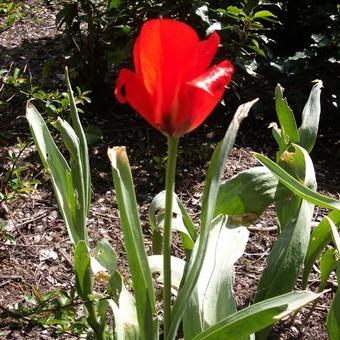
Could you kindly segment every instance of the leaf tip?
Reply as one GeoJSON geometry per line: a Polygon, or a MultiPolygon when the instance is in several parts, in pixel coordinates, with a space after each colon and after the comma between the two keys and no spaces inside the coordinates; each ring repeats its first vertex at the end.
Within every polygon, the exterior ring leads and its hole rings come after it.
{"type": "Polygon", "coordinates": [[[120,162],[125,162],[127,161],[126,148],[125,146],[115,146],[117,147],[108,148],[108,149],[107,153],[110,161],[113,168],[117,168],[117,160],[122,161],[120,162]]]}

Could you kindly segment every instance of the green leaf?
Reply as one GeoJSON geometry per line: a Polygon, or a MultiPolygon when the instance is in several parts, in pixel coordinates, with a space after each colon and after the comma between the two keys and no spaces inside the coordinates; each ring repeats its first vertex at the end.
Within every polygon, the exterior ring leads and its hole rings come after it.
{"type": "Polygon", "coordinates": [[[329,219],[329,224],[331,229],[332,237],[335,247],[340,255],[340,237],[337,228],[332,220],[327,217],[325,217],[329,219]]]}
{"type": "Polygon", "coordinates": [[[246,15],[243,10],[235,6],[228,6],[227,9],[226,13],[233,16],[244,16],[246,15]]]}
{"type": "Polygon", "coordinates": [[[41,160],[45,168],[50,174],[53,187],[59,206],[62,215],[64,220],[71,240],[74,245],[82,238],[78,234],[74,218],[74,214],[76,203],[74,192],[74,187],[72,181],[71,170],[69,165],[57,147],[41,115],[34,106],[31,101],[28,100],[26,110],[26,117],[29,123],[30,129],[41,160]]]}
{"type": "Polygon", "coordinates": [[[223,139],[215,150],[213,154],[206,178],[202,201],[202,210],[200,218],[201,222],[199,244],[197,250],[196,256],[191,256],[189,268],[183,285],[180,290],[172,310],[172,318],[169,329],[168,340],[172,340],[175,336],[178,327],[184,312],[189,298],[193,290],[199,275],[200,270],[203,263],[208,242],[208,238],[214,213],[220,182],[224,171],[225,165],[228,155],[231,150],[234,143],[239,126],[242,120],[247,116],[250,109],[257,101],[257,99],[244,104],[239,107],[223,139]]]}
{"type": "MultiPolygon", "coordinates": [[[[177,295],[185,268],[185,261],[176,257],[171,256],[171,276],[172,294],[177,295]]],[[[163,271],[163,255],[152,255],[148,257],[150,269],[152,274],[159,274],[155,279],[157,285],[163,286],[164,282],[163,271]]]]}
{"type": "Polygon", "coordinates": [[[117,271],[111,276],[108,292],[115,297],[108,300],[109,305],[112,310],[114,318],[113,323],[114,339],[135,340],[140,340],[142,335],[139,327],[135,300],[132,294],[128,291],[124,285],[121,275],[117,271]]]}
{"type": "Polygon", "coordinates": [[[314,146],[317,137],[321,107],[320,101],[321,91],[323,84],[321,80],[315,80],[316,83],[313,87],[310,94],[302,113],[302,123],[299,129],[300,140],[299,144],[303,147],[309,152],[311,152],[314,146]]]}
{"type": "Polygon", "coordinates": [[[151,272],[149,266],[147,257],[139,218],[137,205],[130,167],[125,147],[115,147],[108,150],[108,155],[111,162],[113,178],[116,195],[124,237],[124,244],[127,256],[129,267],[132,277],[133,286],[135,295],[138,320],[143,339],[157,339],[158,335],[157,327],[157,321],[152,318],[156,312],[151,272]]]}
{"type": "Polygon", "coordinates": [[[326,196],[319,193],[308,188],[300,182],[290,175],[278,165],[263,155],[254,152],[255,157],[265,166],[278,178],[278,180],[297,195],[302,198],[316,205],[326,208],[334,210],[340,210],[340,201],[326,196]]]}
{"type": "Polygon", "coordinates": [[[253,17],[254,18],[267,18],[269,17],[273,18],[277,18],[277,16],[276,16],[271,12],[267,10],[263,10],[256,12],[253,17]]]}
{"type": "Polygon", "coordinates": [[[283,88],[278,84],[275,89],[275,103],[276,111],[280,125],[281,130],[285,141],[287,145],[290,143],[297,143],[299,140],[299,135],[296,124],[295,118],[293,113],[289,106],[286,98],[283,98],[283,88]]]}
{"type": "MultiPolygon", "coordinates": [[[[306,150],[299,146],[294,145],[288,147],[288,149],[281,153],[278,159],[278,165],[280,166],[291,175],[310,189],[315,190],[317,186],[313,162],[306,150]]],[[[275,204],[277,216],[278,217],[280,230],[284,229],[296,215],[300,206],[301,198],[288,189],[281,183],[277,187],[277,194],[275,198],[275,204]]]]}
{"type": "Polygon", "coordinates": [[[255,301],[259,302],[271,297],[285,293],[293,289],[294,285],[302,267],[308,245],[310,228],[310,224],[313,214],[314,206],[306,201],[302,201],[297,215],[286,227],[279,236],[271,251],[267,261],[267,265],[262,274],[257,290],[255,301]]]}
{"type": "MultiPolygon", "coordinates": [[[[210,232],[207,248],[204,260],[197,283],[188,303],[183,319],[184,338],[191,339],[205,329],[216,324],[227,316],[236,312],[236,305],[232,288],[234,280],[234,267],[235,263],[243,254],[249,236],[249,232],[245,227],[229,222],[228,217],[220,215],[213,222],[212,228],[210,232]]],[[[195,246],[194,252],[198,249],[199,240],[195,246]]]]}
{"type": "MultiPolygon", "coordinates": [[[[182,215],[182,211],[179,206],[178,201],[180,201],[174,193],[172,208],[173,206],[172,219],[172,230],[180,233],[182,241],[183,247],[186,250],[190,250],[194,247],[194,242],[192,238],[191,239],[191,234],[188,230],[184,222],[184,219],[182,215]]],[[[152,228],[156,235],[157,236],[164,227],[165,207],[165,191],[162,191],[155,196],[150,205],[149,210],[149,221],[152,228]]]]}
{"type": "Polygon", "coordinates": [[[109,242],[105,239],[101,239],[97,244],[95,249],[94,252],[94,256],[97,260],[108,272],[111,276],[116,270],[117,266],[117,256],[115,252],[112,248],[109,242]]]}
{"type": "Polygon", "coordinates": [[[109,1],[109,3],[108,10],[115,9],[119,8],[120,4],[121,6],[122,0],[113,0],[109,1]]]}
{"type": "MultiPolygon", "coordinates": [[[[338,340],[340,335],[340,291],[338,287],[331,304],[327,317],[326,322],[327,330],[329,337],[330,340],[338,340]]],[[[340,261],[338,261],[337,270],[336,269],[337,281],[339,284],[340,280],[340,261]]]]}
{"type": "Polygon", "coordinates": [[[91,260],[87,245],[85,241],[82,240],[77,243],[75,247],[74,260],[74,265],[76,277],[77,290],[82,299],[87,300],[89,295],[92,294],[93,287],[92,276],[90,265],[91,260]]]}
{"type": "Polygon", "coordinates": [[[57,121],[54,122],[53,125],[61,134],[64,143],[66,147],[70,154],[70,161],[72,181],[74,189],[75,206],[72,212],[74,216],[74,223],[77,229],[77,233],[80,239],[87,240],[86,220],[87,216],[87,211],[85,210],[87,207],[87,198],[84,191],[84,177],[83,170],[80,147],[79,139],[75,133],[75,132],[68,122],[58,117],[57,121]]]}
{"type": "Polygon", "coordinates": [[[335,269],[337,265],[336,254],[334,248],[329,248],[322,256],[320,262],[320,276],[321,276],[320,280],[319,289],[318,289],[320,292],[323,291],[327,283],[329,277],[331,273],[335,269]]]}
{"type": "Polygon", "coordinates": [[[248,336],[260,330],[273,324],[277,321],[285,317],[309,303],[319,298],[321,294],[317,294],[305,291],[303,292],[294,292],[275,297],[255,304],[235,313],[220,321],[220,322],[204,331],[193,339],[196,340],[226,340],[238,340],[248,336]]]}
{"type": "Polygon", "coordinates": [[[306,256],[304,263],[304,270],[302,280],[302,286],[304,290],[307,286],[308,282],[308,278],[312,268],[317,259],[325,248],[332,240],[330,229],[330,225],[329,221],[332,220],[335,225],[339,228],[340,222],[340,211],[333,211],[326,217],[321,221],[312,233],[311,236],[306,256]]]}
{"type": "Polygon", "coordinates": [[[90,167],[89,162],[87,142],[86,138],[81,122],[79,118],[78,111],[74,97],[73,92],[69,78],[68,71],[65,67],[65,75],[68,92],[70,100],[70,111],[72,123],[73,128],[76,134],[79,139],[79,145],[81,162],[80,165],[82,168],[83,183],[83,187],[85,202],[84,211],[87,216],[90,206],[91,202],[91,188],[90,167]]]}
{"type": "Polygon", "coordinates": [[[269,170],[264,167],[254,167],[238,174],[231,178],[226,182],[220,185],[216,203],[214,216],[221,214],[238,216],[244,220],[243,224],[247,222],[248,217],[250,221],[256,218],[274,201],[278,181],[275,176],[273,176],[269,170]]]}
{"type": "MultiPolygon", "coordinates": [[[[278,213],[280,220],[280,225],[282,230],[269,255],[266,267],[262,274],[257,290],[255,301],[258,302],[291,291],[294,287],[303,265],[308,246],[311,225],[314,209],[314,205],[304,200],[298,199],[296,201],[294,195],[292,200],[286,204],[288,208],[282,209],[278,213]]],[[[284,158],[284,162],[287,167],[296,172],[295,175],[307,186],[315,187],[315,174],[313,164],[307,152],[299,146],[295,146],[295,152],[291,152],[284,158]]],[[[270,329],[266,329],[256,336],[265,339],[270,329]]]]}

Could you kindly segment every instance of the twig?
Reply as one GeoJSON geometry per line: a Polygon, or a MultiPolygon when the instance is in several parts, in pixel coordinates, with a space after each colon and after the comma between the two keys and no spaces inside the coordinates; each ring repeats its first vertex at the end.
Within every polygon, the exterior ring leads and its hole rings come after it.
{"type": "Polygon", "coordinates": [[[16,275],[0,275],[0,280],[5,280],[3,279],[8,280],[6,279],[13,280],[20,280],[24,279],[20,276],[16,275]]]}
{"type": "Polygon", "coordinates": [[[28,219],[23,221],[23,222],[15,224],[16,227],[24,225],[30,223],[39,219],[47,214],[47,210],[43,210],[45,211],[39,213],[31,218],[28,219]]]}
{"type": "Polygon", "coordinates": [[[277,226],[271,227],[261,227],[249,226],[247,229],[251,231],[258,232],[269,231],[269,232],[273,231],[277,231],[277,226]]]}
{"type": "Polygon", "coordinates": [[[64,258],[66,261],[70,266],[71,267],[73,268],[74,267],[73,262],[70,258],[68,254],[67,254],[63,248],[59,247],[56,248],[64,258]]]}

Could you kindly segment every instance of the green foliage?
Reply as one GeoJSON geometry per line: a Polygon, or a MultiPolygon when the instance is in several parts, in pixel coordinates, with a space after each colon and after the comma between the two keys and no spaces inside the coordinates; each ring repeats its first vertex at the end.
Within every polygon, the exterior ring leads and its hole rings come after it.
{"type": "MultiPolygon", "coordinates": [[[[56,119],[59,116],[65,118],[69,116],[70,98],[68,93],[57,90],[52,91],[44,89],[44,72],[46,78],[49,72],[45,67],[49,63],[47,62],[44,67],[45,72],[43,70],[41,84],[33,84],[27,65],[23,68],[13,67],[12,66],[7,69],[0,69],[0,79],[1,85],[0,90],[3,99],[0,102],[0,110],[6,110],[12,103],[16,105],[30,99],[35,99],[35,104],[44,115],[47,116],[49,122],[56,119]]],[[[78,87],[76,87],[77,93],[74,95],[76,104],[82,106],[91,102],[89,95],[92,91],[83,91],[78,87]]],[[[78,111],[82,113],[83,112],[79,107],[78,111]]]]}
{"type": "Polygon", "coordinates": [[[23,301],[17,303],[10,307],[1,306],[0,320],[6,320],[11,319],[12,327],[15,327],[15,324],[25,323],[40,326],[49,329],[56,337],[73,335],[79,337],[92,333],[84,318],[78,316],[79,312],[79,308],[83,305],[84,301],[80,300],[73,291],[68,291],[56,289],[45,293],[40,292],[37,288],[32,287],[32,295],[25,295],[23,301]]]}
{"type": "Polygon", "coordinates": [[[29,6],[25,5],[25,3],[20,1],[1,0],[0,5],[0,34],[5,31],[11,27],[28,13],[29,6]]]}
{"type": "MultiPolygon", "coordinates": [[[[89,248],[86,221],[90,205],[90,173],[86,138],[79,117],[71,86],[66,73],[70,106],[71,124],[59,117],[53,124],[59,131],[70,158],[68,163],[57,147],[42,117],[29,101],[27,107],[27,115],[35,142],[44,166],[49,170],[59,205],[75,249],[74,260],[77,290],[87,311],[86,319],[96,339],[106,339],[109,331],[119,338],[157,339],[159,330],[156,309],[154,282],[164,288],[168,278],[164,262],[166,225],[172,225],[172,231],[181,233],[182,246],[186,253],[186,261],[170,256],[170,294],[175,291],[176,298],[169,315],[166,340],[174,339],[182,321],[185,338],[238,338],[240,326],[246,322],[247,327],[243,327],[242,337],[252,336],[255,331],[259,339],[267,337],[273,323],[310,302],[318,299],[320,295],[308,292],[292,293],[308,252],[311,221],[315,204],[339,212],[340,206],[339,201],[316,192],[316,182],[313,164],[308,152],[314,147],[319,119],[321,81],[314,85],[303,113],[302,126],[298,128],[292,111],[283,95],[283,90],[278,84],[275,94],[279,126],[273,127],[273,134],[278,144],[276,163],[262,155],[256,154],[256,158],[267,168],[259,167],[245,171],[220,185],[228,155],[234,143],[240,123],[257,100],[249,102],[239,107],[223,139],[214,152],[209,166],[203,195],[199,231],[196,237],[195,226],[177,196],[170,195],[171,208],[167,210],[168,192],[158,194],[150,205],[149,219],[154,235],[153,244],[155,253],[164,254],[147,257],[130,168],[125,147],[114,147],[108,151],[112,169],[114,185],[132,283],[130,287],[117,271],[117,256],[108,242],[100,241],[93,251],[89,248]],[[270,254],[258,286],[254,304],[237,312],[232,286],[234,275],[234,264],[244,251],[248,237],[247,224],[257,217],[274,201],[280,226],[280,232],[270,254]],[[95,289],[97,281],[103,283],[109,296],[98,294],[95,289]],[[113,314],[113,327],[111,331],[105,316],[110,307],[113,314]],[[312,118],[308,123],[304,117],[308,114],[312,118]],[[153,276],[156,272],[160,274],[157,279],[153,276]],[[255,199],[259,204],[250,204],[255,199]]],[[[335,220],[329,220],[330,231],[318,239],[324,248],[326,242],[333,240],[335,246],[333,250],[322,257],[322,279],[320,290],[324,288],[331,271],[338,266],[338,259],[333,257],[340,243],[335,220]]],[[[331,337],[336,338],[338,331],[338,293],[335,294],[327,321],[327,328],[331,337]]],[[[313,250],[309,257],[313,262],[323,248],[313,245],[313,250]]],[[[40,293],[34,289],[35,298],[39,301],[43,300],[40,293]]],[[[168,162],[174,156],[169,151],[168,162]]]]}
{"type": "Polygon", "coordinates": [[[28,168],[26,165],[20,163],[21,159],[23,158],[23,154],[26,149],[31,143],[30,141],[26,143],[19,142],[16,147],[18,151],[9,150],[6,157],[8,164],[4,163],[2,172],[0,178],[0,201],[4,201],[13,199],[18,196],[26,196],[27,193],[35,190],[40,181],[32,177],[28,168]]]}

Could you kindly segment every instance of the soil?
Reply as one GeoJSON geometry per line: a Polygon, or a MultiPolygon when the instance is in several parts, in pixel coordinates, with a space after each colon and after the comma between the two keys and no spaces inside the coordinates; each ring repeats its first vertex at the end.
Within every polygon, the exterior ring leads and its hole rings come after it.
{"type": "MultiPolygon", "coordinates": [[[[37,158],[34,146],[30,145],[21,156],[19,165],[28,167],[27,176],[42,181],[36,190],[21,197],[17,195],[14,199],[1,202],[0,217],[4,225],[2,231],[11,234],[15,243],[0,237],[0,306],[13,306],[32,293],[33,288],[43,293],[59,288],[63,290],[69,290],[74,287],[71,245],[47,176],[37,158]]],[[[159,168],[154,156],[164,157],[166,150],[165,138],[151,128],[134,112],[117,104],[112,100],[111,107],[97,115],[83,115],[84,122],[99,126],[103,132],[102,141],[90,147],[92,186],[92,205],[88,223],[91,245],[101,238],[107,239],[114,246],[119,258],[119,268],[126,274],[127,267],[116,203],[112,183],[110,168],[106,153],[108,146],[126,145],[130,159],[142,224],[148,251],[151,247],[151,235],[147,219],[147,211],[151,200],[164,186],[164,166],[159,168]]],[[[53,88],[63,88],[63,37],[55,27],[56,6],[47,6],[41,0],[31,0],[26,2],[31,9],[28,15],[0,35],[0,68],[28,65],[34,83],[41,76],[43,64],[50,58],[54,61],[48,87],[53,88]]],[[[214,112],[202,127],[181,139],[176,191],[196,223],[200,212],[199,200],[201,196],[209,158],[214,148],[225,132],[237,105],[214,112]]],[[[273,208],[269,208],[250,228],[250,237],[245,253],[237,263],[234,288],[239,308],[247,306],[252,299],[261,273],[265,265],[266,258],[277,235],[277,223],[273,208]]],[[[241,171],[257,164],[250,152],[255,151],[274,156],[276,149],[267,125],[273,117],[255,109],[242,124],[237,139],[226,166],[224,180],[241,171]]],[[[327,339],[325,320],[331,299],[336,289],[335,279],[333,274],[328,287],[330,291],[323,296],[307,322],[308,307],[299,312],[294,318],[287,318],[276,325],[272,335],[272,339],[327,339]]],[[[326,121],[322,121],[319,138],[312,156],[315,166],[320,192],[339,198],[340,169],[337,148],[339,137],[326,121]]],[[[25,141],[29,138],[28,126],[24,116],[24,103],[14,98],[8,108],[0,113],[0,129],[7,132],[0,135],[0,176],[11,165],[6,156],[9,150],[18,151],[17,145],[18,139],[25,141]]],[[[8,339],[54,339],[53,328],[42,328],[23,321],[20,327],[7,319],[0,319],[0,337],[8,339]]],[[[320,279],[317,265],[310,278],[309,289],[316,290],[320,279]]],[[[328,212],[316,208],[314,220],[319,222],[328,212]]],[[[174,254],[183,258],[183,252],[175,240],[173,247],[174,254]]],[[[256,98],[256,88],[253,92],[245,101],[256,98]]],[[[72,335],[65,335],[65,339],[71,339],[72,335]]]]}

